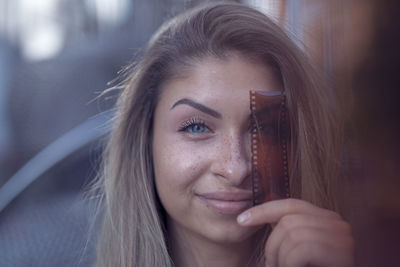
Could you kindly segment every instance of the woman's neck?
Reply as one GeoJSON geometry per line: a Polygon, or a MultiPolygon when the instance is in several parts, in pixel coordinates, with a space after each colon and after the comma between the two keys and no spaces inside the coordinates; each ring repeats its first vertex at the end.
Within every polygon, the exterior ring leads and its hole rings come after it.
{"type": "Polygon", "coordinates": [[[168,228],[168,241],[170,253],[176,267],[184,267],[188,266],[199,267],[212,267],[229,266],[234,267],[238,266],[242,267],[247,265],[253,253],[253,243],[251,239],[242,242],[225,244],[216,243],[194,234],[179,228],[179,229],[170,224],[168,228]]]}

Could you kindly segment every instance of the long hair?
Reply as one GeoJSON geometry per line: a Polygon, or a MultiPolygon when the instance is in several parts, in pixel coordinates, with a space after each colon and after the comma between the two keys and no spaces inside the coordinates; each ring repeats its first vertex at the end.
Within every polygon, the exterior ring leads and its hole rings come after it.
{"type": "Polygon", "coordinates": [[[153,37],[149,43],[140,62],[134,67],[126,80],[118,101],[114,128],[104,155],[103,172],[97,184],[103,192],[104,219],[97,252],[97,266],[173,266],[168,250],[163,217],[163,209],[159,201],[155,190],[152,155],[152,126],[155,108],[162,92],[162,86],[168,79],[172,79],[198,60],[209,56],[224,59],[234,52],[249,60],[258,62],[274,69],[286,92],[291,124],[291,150],[290,163],[291,193],[293,197],[303,199],[322,207],[335,209],[331,191],[337,172],[337,148],[334,117],[324,91],[302,52],[298,49],[282,30],[263,14],[245,5],[220,2],[201,6],[186,12],[165,23],[153,37]]]}

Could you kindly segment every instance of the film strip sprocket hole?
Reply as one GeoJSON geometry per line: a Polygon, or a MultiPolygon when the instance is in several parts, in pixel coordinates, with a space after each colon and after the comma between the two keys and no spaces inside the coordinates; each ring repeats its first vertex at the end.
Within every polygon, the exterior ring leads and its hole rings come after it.
{"type": "Polygon", "coordinates": [[[290,134],[290,129],[286,103],[286,97],[284,92],[270,91],[250,91],[251,129],[251,148],[252,170],[251,170],[253,190],[253,205],[257,205],[267,201],[290,197],[288,159],[288,145],[290,134]]]}

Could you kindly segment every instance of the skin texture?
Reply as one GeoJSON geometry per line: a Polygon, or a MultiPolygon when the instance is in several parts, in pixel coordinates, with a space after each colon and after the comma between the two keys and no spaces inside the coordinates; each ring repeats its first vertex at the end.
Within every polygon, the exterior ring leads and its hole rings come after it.
{"type": "Polygon", "coordinates": [[[287,199],[268,202],[250,209],[238,216],[238,222],[244,226],[249,226],[262,225],[268,223],[274,224],[274,228],[265,245],[266,266],[293,267],[300,266],[349,267],[354,266],[354,241],[350,225],[346,222],[335,212],[317,207],[305,201],[296,199],[287,199]]]}
{"type": "MultiPolygon", "coordinates": [[[[197,62],[186,75],[171,80],[163,86],[160,100],[155,111],[153,141],[153,154],[156,188],[162,204],[167,212],[167,227],[169,246],[176,266],[245,266],[253,249],[255,233],[267,223],[278,223],[266,245],[266,251],[269,263],[275,266],[305,266],[309,263],[320,264],[322,259],[317,257],[310,259],[304,255],[303,239],[314,249],[319,244],[323,244],[318,249],[324,257],[334,247],[347,252],[346,247],[342,249],[341,243],[346,237],[324,243],[325,239],[334,239],[338,232],[348,233],[348,229],[338,215],[329,211],[324,211],[308,203],[304,204],[306,208],[296,204],[290,205],[283,201],[275,201],[250,209],[250,213],[245,213],[246,220],[238,221],[238,215],[251,207],[251,180],[250,176],[251,164],[249,117],[249,90],[281,91],[281,87],[270,70],[263,65],[252,63],[237,55],[231,55],[226,60],[207,58],[197,62]],[[302,227],[301,236],[290,239],[292,230],[302,227]],[[282,223],[285,216],[291,219],[291,223],[282,223]],[[276,204],[272,210],[268,205],[272,203],[276,204]]],[[[350,265],[329,265],[331,261],[320,266],[352,266],[350,265]]]]}

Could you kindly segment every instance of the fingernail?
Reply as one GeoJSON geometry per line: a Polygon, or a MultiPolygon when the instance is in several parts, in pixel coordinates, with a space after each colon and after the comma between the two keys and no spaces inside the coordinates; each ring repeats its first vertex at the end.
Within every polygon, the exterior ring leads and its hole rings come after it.
{"type": "Polygon", "coordinates": [[[249,221],[251,215],[249,211],[247,211],[239,215],[237,219],[240,224],[244,224],[249,221]]]}

